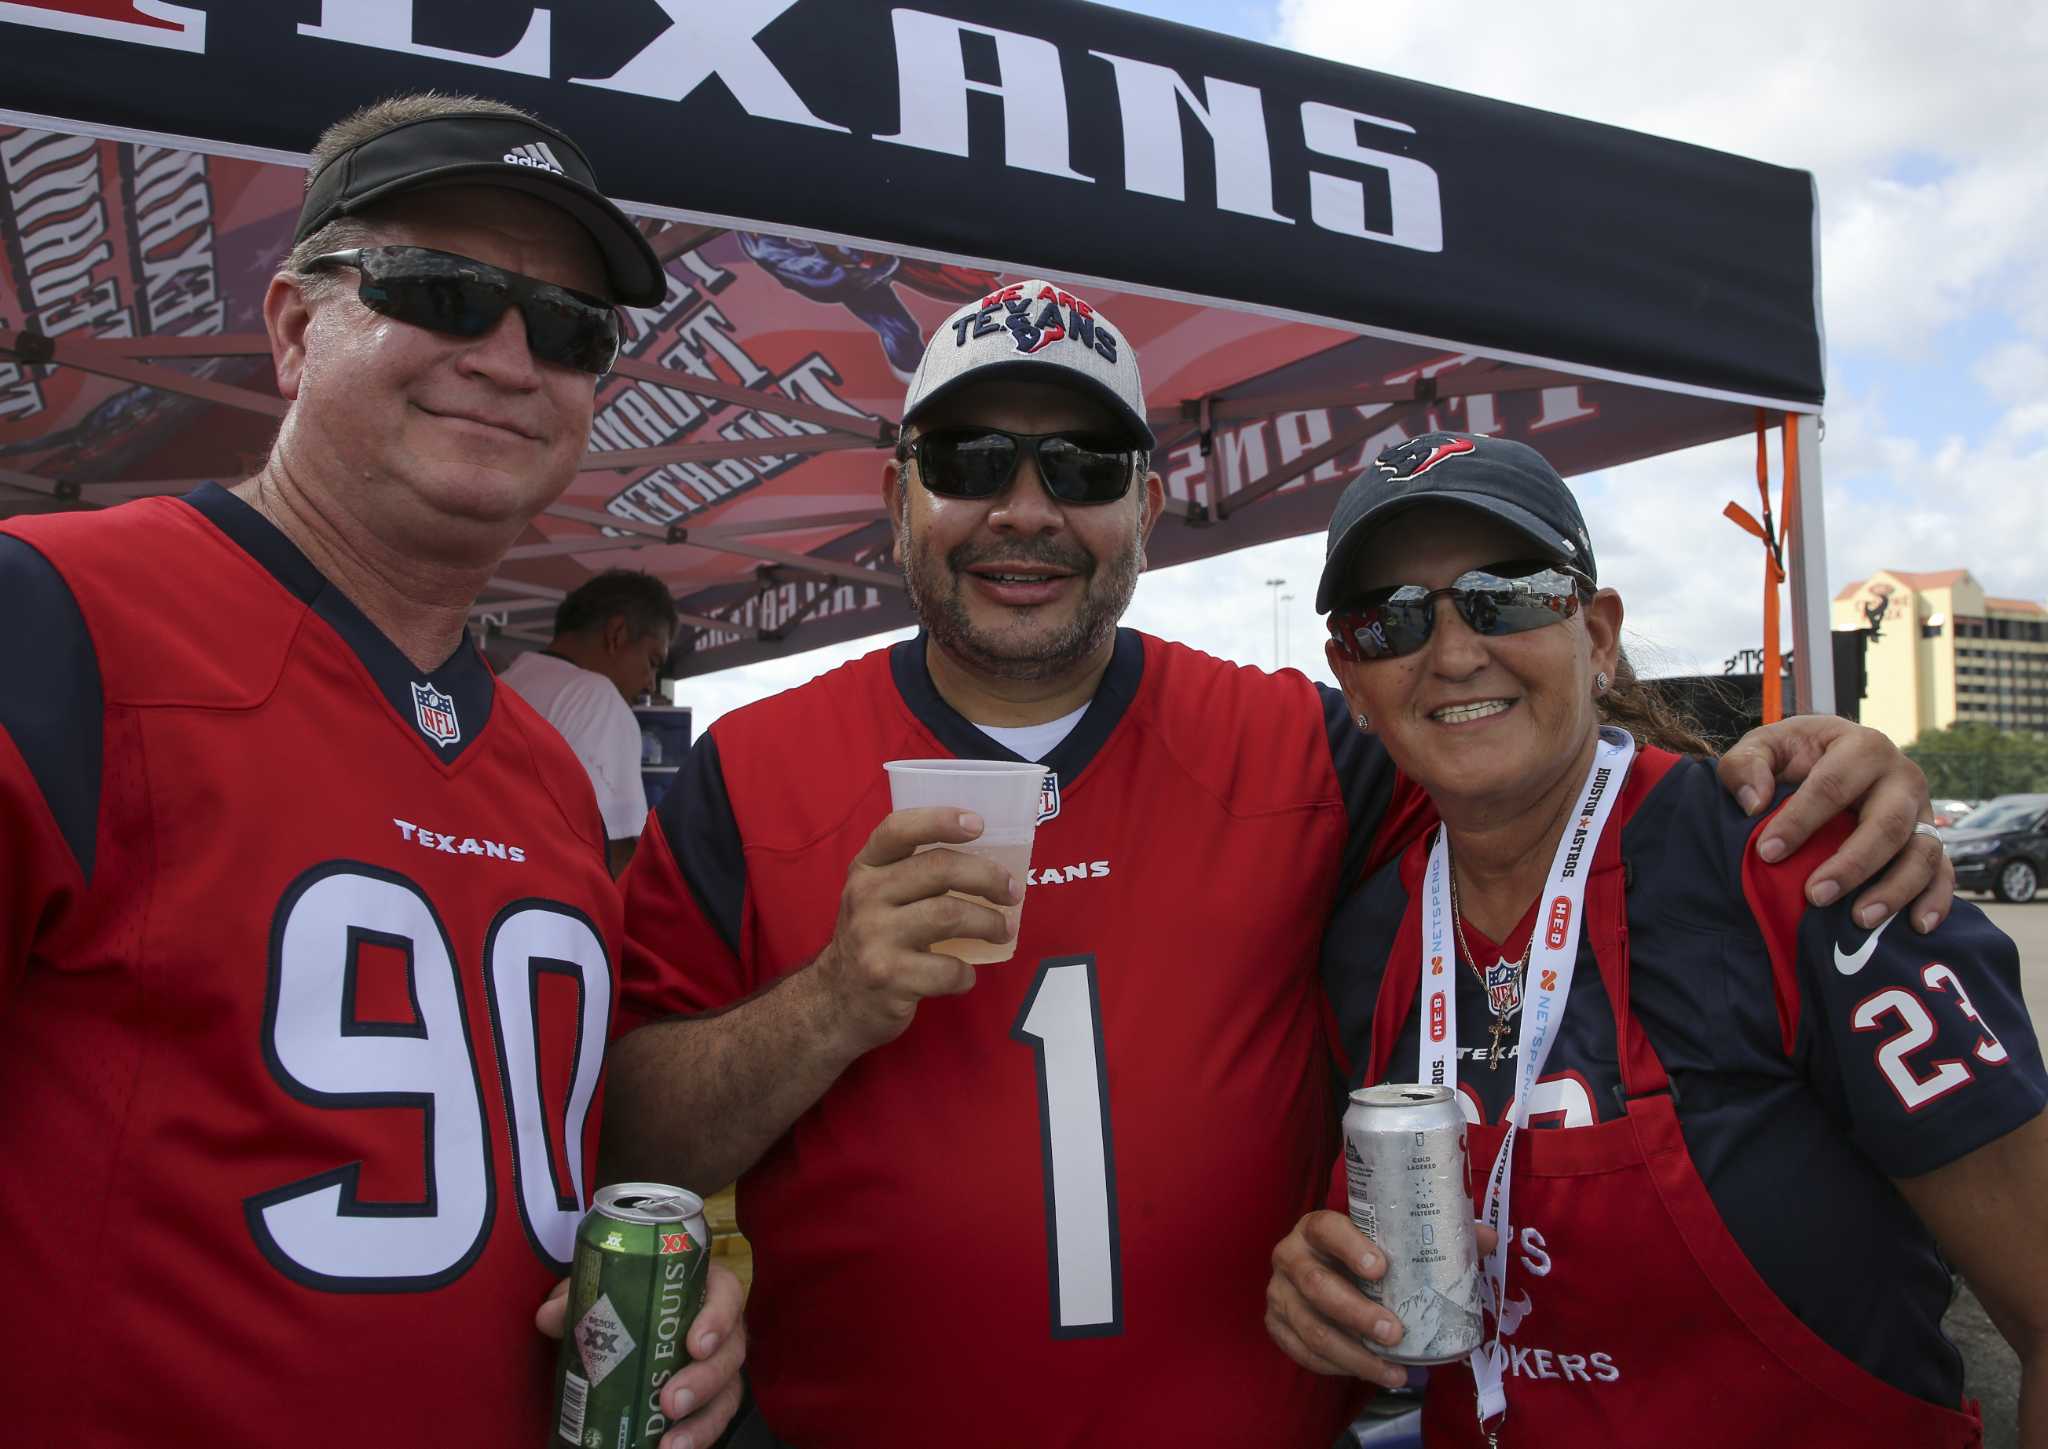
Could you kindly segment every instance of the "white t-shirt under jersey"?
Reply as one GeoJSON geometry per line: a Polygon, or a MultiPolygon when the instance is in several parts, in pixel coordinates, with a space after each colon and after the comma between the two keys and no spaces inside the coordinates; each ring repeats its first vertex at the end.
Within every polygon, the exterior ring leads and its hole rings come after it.
{"type": "Polygon", "coordinates": [[[552,655],[532,651],[519,657],[499,677],[502,683],[514,689],[562,735],[589,774],[609,839],[638,839],[649,811],[640,774],[642,740],[638,722],[617,688],[607,677],[552,655]]]}
{"type": "Polygon", "coordinates": [[[1041,761],[1055,749],[1079,723],[1089,706],[1085,704],[1067,715],[1041,724],[1017,727],[1001,727],[977,724],[979,730],[1026,761],[1041,761]]]}

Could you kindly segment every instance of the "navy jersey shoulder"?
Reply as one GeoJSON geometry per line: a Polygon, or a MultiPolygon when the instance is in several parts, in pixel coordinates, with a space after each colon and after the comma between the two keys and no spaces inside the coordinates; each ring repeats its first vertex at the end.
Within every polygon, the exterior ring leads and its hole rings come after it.
{"type": "MultiPolygon", "coordinates": [[[[1335,1016],[1342,1059],[1350,1065],[1354,1086],[1365,1085],[1360,1077],[1369,1062],[1379,994],[1416,887],[1417,864],[1413,850],[1381,867],[1340,902],[1325,933],[1320,960],[1320,975],[1335,1016]]],[[[1401,1080],[1403,1074],[1391,1063],[1379,1074],[1383,1080],[1401,1080]]],[[[1419,1010],[1418,1003],[1410,1003],[1407,1015],[1411,1024],[1419,1010]]],[[[1407,1063],[1409,1079],[1413,1079],[1415,1061],[1407,1063]]]]}
{"type": "Polygon", "coordinates": [[[1974,905],[1959,902],[1943,925],[1924,936],[1894,917],[1867,931],[1852,920],[1853,895],[1816,909],[1803,898],[1804,878],[1850,828],[1838,821],[1792,858],[1770,866],[1749,848],[1762,822],[1746,818],[1719,788],[1710,767],[1697,761],[1679,764],[1627,825],[1623,847],[1635,878],[1628,913],[1636,946],[1638,1003],[1671,1067],[1799,1077],[1875,1169],[1892,1178],[1914,1176],[1947,1164],[2033,1117],[2048,1100],[2048,1082],[2019,985],[2016,947],[1974,905]],[[1704,1035],[1717,1020],[1736,1029],[1704,1035]]]}
{"type": "Polygon", "coordinates": [[[1341,880],[1357,881],[1373,856],[1394,795],[1397,771],[1379,738],[1356,726],[1344,696],[1332,687],[1318,683],[1317,690],[1334,770],[1351,825],[1341,880]]]}
{"type": "Polygon", "coordinates": [[[747,887],[744,847],[757,842],[774,849],[798,849],[816,832],[819,819],[844,820],[876,786],[882,760],[936,748],[936,742],[892,750],[890,740],[906,741],[910,723],[888,685],[891,650],[877,650],[795,687],[725,714],[695,741],[653,814],[684,885],[727,947],[738,954],[747,887]],[[751,804],[743,825],[728,775],[738,776],[751,804]],[[761,809],[750,808],[762,787],[770,791],[761,809]]]}
{"type": "Polygon", "coordinates": [[[717,733],[707,731],[693,744],[655,810],[655,818],[681,876],[700,909],[730,950],[738,954],[746,884],[742,842],[722,770],[717,733]]]}
{"type": "Polygon", "coordinates": [[[1950,1279],[1933,1238],[1888,1181],[1939,1167],[2032,1119],[2045,1100],[2041,1060],[2019,992],[2015,948],[1972,906],[1960,903],[1938,931],[1922,937],[1900,922],[1865,931],[1852,922],[1853,897],[1816,909],[1803,898],[1804,879],[1849,828],[1840,821],[1784,862],[1767,866],[1750,848],[1762,821],[1744,818],[1700,761],[1674,769],[1625,831],[1634,1004],[1673,1080],[1685,1142],[1728,1230],[1775,1293],[1829,1343],[1878,1377],[1937,1404],[1959,1402],[1961,1363],[1939,1327],[1950,1279]]]}
{"type": "Polygon", "coordinates": [[[102,753],[103,693],[98,655],[78,603],[62,576],[27,540],[0,533],[0,618],[33,622],[33,626],[0,628],[0,679],[9,682],[0,692],[0,732],[12,741],[86,880],[91,878],[98,819],[102,753]]]}

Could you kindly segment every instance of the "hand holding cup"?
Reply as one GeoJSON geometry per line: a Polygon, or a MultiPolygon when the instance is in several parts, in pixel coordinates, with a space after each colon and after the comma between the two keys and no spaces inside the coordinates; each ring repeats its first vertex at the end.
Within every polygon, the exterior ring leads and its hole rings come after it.
{"type": "Polygon", "coordinates": [[[879,824],[849,868],[834,935],[816,961],[816,969],[835,1000],[835,1020],[859,1051],[873,1048],[903,1033],[924,997],[965,993],[975,983],[975,967],[935,949],[940,943],[970,941],[997,950],[1012,937],[1010,910],[1022,902],[1026,878],[989,856],[940,847],[967,845],[985,833],[979,814],[947,805],[895,810],[879,824]]]}
{"type": "MultiPolygon", "coordinates": [[[[886,762],[895,809],[948,805],[980,816],[985,828],[971,841],[920,844],[919,852],[950,849],[992,859],[1020,884],[1026,883],[1046,770],[1043,765],[980,760],[930,759],[886,762]]],[[[996,941],[973,934],[937,942],[930,948],[976,966],[1011,960],[1021,913],[1021,895],[1015,902],[992,895],[969,893],[969,897],[1003,911],[1008,927],[1004,937],[996,941]]]]}

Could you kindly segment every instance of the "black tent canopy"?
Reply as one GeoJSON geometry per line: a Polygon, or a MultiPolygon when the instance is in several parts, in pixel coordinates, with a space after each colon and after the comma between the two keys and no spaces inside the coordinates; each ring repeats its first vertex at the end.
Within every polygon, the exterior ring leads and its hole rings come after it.
{"type": "MultiPolygon", "coordinates": [[[[488,94],[531,108],[576,137],[669,262],[669,298],[633,315],[627,358],[601,388],[591,452],[572,490],[523,539],[477,607],[491,628],[531,638],[554,600],[593,569],[627,560],[667,578],[696,633],[686,673],[889,628],[908,619],[875,486],[916,350],[955,306],[1007,281],[1044,276],[1100,305],[1139,350],[1171,505],[1151,553],[1163,565],[1319,528],[1341,486],[1387,442],[1438,426],[1523,437],[1569,475],[1786,422],[1803,464],[1789,551],[1795,646],[1828,630],[1815,420],[1823,395],[1815,198],[1809,174],[1427,86],[1073,0],[929,0],[916,7],[847,0],[589,0],[569,12],[515,0],[226,0],[202,8],[153,0],[0,0],[0,508],[97,506],[248,466],[278,412],[256,302],[289,233],[304,153],[322,126],[370,97],[427,88],[488,94]]],[[[1797,648],[1801,700],[1831,706],[1828,651],[1797,648]]]]}

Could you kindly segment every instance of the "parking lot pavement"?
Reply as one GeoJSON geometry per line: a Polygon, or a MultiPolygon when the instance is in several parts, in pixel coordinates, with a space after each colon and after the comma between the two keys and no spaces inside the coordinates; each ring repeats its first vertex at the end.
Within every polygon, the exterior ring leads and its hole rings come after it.
{"type": "Polygon", "coordinates": [[[2019,945],[2023,991],[2039,1035],[2048,1028],[2048,894],[2024,905],[2002,904],[1988,897],[1964,896],[1982,908],[1993,922],[2019,945]]]}
{"type": "MultiPolygon", "coordinates": [[[[1966,1392],[1982,1401],[1985,1420],[1985,1449],[2009,1449],[2016,1444],[2017,1361],[1966,1288],[1944,1321],[1946,1330],[1965,1356],[1966,1392]]],[[[2048,895],[2025,905],[2007,905],[1982,897],[1965,897],[1982,907],[1993,922],[2019,945],[2023,991],[2038,1034],[2048,1029],[2048,895]]]]}

